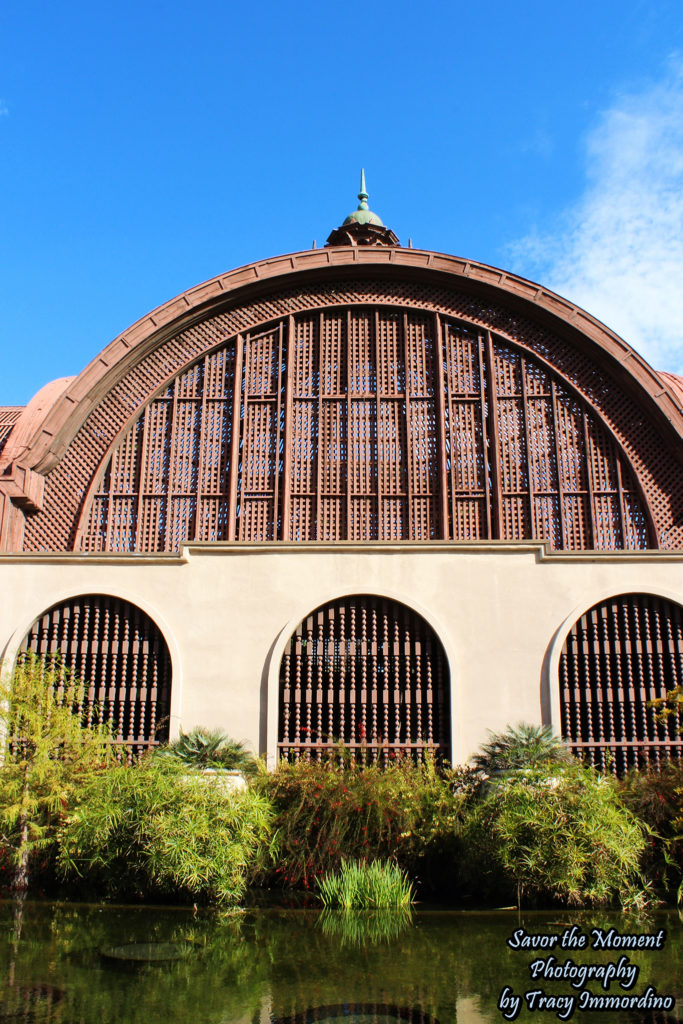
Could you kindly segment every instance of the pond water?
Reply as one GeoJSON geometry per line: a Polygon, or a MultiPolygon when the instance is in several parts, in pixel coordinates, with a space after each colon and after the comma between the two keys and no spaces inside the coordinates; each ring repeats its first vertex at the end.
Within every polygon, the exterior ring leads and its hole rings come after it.
{"type": "Polygon", "coordinates": [[[392,912],[350,914],[304,910],[253,909],[229,914],[206,910],[26,902],[18,929],[13,903],[0,903],[0,1021],[71,1024],[322,1024],[486,1024],[514,1018],[514,998],[520,996],[518,1021],[554,1022],[559,1019],[602,1022],[683,1020],[683,922],[676,911],[656,911],[643,920],[610,912],[469,912],[418,910],[411,915],[392,912]],[[595,1013],[581,1009],[582,989],[592,996],[631,996],[652,1003],[654,993],[676,999],[673,1010],[607,1008],[595,1013]],[[622,937],[642,933],[661,948],[627,948],[622,937]],[[530,975],[534,960],[537,972],[565,971],[562,979],[530,975]],[[539,948],[530,948],[531,936],[555,935],[558,939],[538,939],[539,948]],[[587,946],[562,947],[570,938],[587,946]],[[591,948],[600,939],[612,948],[591,948]],[[591,966],[590,980],[578,972],[591,966]],[[617,973],[608,984],[604,972],[617,973]]]}

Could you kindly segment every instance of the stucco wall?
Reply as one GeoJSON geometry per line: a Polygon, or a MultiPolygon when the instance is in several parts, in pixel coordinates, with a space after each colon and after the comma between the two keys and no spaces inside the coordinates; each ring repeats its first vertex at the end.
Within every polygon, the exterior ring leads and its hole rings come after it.
{"type": "Polygon", "coordinates": [[[35,618],[54,603],[82,593],[107,593],[136,603],[155,619],[169,644],[173,666],[172,731],[198,724],[225,729],[230,735],[274,756],[276,742],[279,664],[285,643],[299,621],[316,607],[336,597],[356,593],[372,593],[396,599],[416,609],[436,630],[445,648],[451,671],[453,759],[464,762],[486,736],[486,730],[503,728],[507,723],[553,721],[558,731],[557,658],[567,631],[582,612],[606,596],[633,591],[655,593],[683,603],[683,553],[547,555],[536,541],[511,545],[500,542],[486,544],[260,545],[196,544],[185,546],[179,556],[84,556],[80,555],[8,556],[0,557],[0,642],[4,671],[11,667],[22,639],[35,618]]]}

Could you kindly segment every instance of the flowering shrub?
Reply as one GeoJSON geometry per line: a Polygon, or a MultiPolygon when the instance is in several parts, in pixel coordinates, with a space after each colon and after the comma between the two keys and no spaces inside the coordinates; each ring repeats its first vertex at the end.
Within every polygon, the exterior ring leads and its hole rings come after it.
{"type": "Polygon", "coordinates": [[[421,892],[461,901],[470,899],[479,904],[494,900],[524,899],[594,906],[619,900],[625,905],[645,901],[640,871],[645,842],[643,826],[621,801],[614,781],[571,759],[533,763],[524,767],[524,761],[489,777],[484,786],[482,772],[467,768],[438,768],[433,764],[416,765],[406,760],[383,767],[310,762],[281,765],[275,772],[258,780],[275,807],[279,849],[276,869],[263,871],[259,880],[291,887],[312,887],[322,876],[340,872],[344,860],[368,863],[378,859],[393,862],[419,884],[421,892]]]}
{"type": "Polygon", "coordinates": [[[456,814],[460,798],[453,795],[446,775],[438,773],[433,764],[416,765],[406,759],[383,768],[377,765],[341,767],[330,762],[283,763],[272,773],[259,779],[256,785],[266,793],[275,808],[279,850],[277,867],[263,870],[261,878],[277,885],[310,888],[314,880],[327,873],[338,871],[345,860],[368,861],[379,859],[394,861],[413,872],[427,849],[442,829],[449,830],[443,819],[456,814]]]}
{"type": "Polygon", "coordinates": [[[643,868],[663,897],[674,897],[683,877],[683,765],[675,762],[656,768],[629,771],[618,785],[621,798],[630,811],[646,824],[649,830],[643,862],[643,868]]]}

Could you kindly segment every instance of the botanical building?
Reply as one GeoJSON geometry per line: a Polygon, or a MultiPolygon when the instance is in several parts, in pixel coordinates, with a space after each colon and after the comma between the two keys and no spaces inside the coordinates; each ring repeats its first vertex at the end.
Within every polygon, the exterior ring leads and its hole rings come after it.
{"type": "Polygon", "coordinates": [[[104,705],[121,741],[137,751],[193,724],[220,727],[273,758],[314,753],[339,741],[373,759],[431,750],[462,762],[492,730],[522,720],[548,723],[598,765],[609,748],[615,769],[680,756],[674,727],[657,724],[648,703],[683,681],[683,379],[653,371],[633,349],[589,314],[536,284],[494,268],[435,252],[404,248],[369,208],[362,183],[359,208],[331,235],[325,248],[259,261],[192,288],[139,321],[107,346],[79,376],[49,383],[23,408],[0,408],[0,649],[7,672],[22,650],[56,654],[88,683],[90,698],[104,705]]]}

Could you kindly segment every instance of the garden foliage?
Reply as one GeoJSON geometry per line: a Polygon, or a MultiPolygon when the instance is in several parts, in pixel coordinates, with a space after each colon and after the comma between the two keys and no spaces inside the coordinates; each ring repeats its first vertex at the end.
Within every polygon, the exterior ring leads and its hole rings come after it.
{"type": "Polygon", "coordinates": [[[60,863],[65,876],[84,875],[106,895],[122,898],[171,895],[178,899],[237,902],[246,890],[248,870],[260,847],[270,845],[272,813],[267,799],[252,791],[226,793],[218,780],[209,779],[174,760],[147,758],[133,767],[120,766],[91,781],[82,791],[78,805],[64,826],[60,844],[60,863]]]}
{"type": "Polygon", "coordinates": [[[618,899],[623,905],[635,904],[643,897],[640,864],[645,847],[644,828],[622,803],[613,780],[598,775],[590,768],[577,762],[539,765],[509,773],[488,789],[482,799],[472,804],[461,833],[463,874],[470,887],[476,886],[480,893],[505,891],[510,896],[556,901],[572,905],[606,905],[618,899]]]}
{"type": "Polygon", "coordinates": [[[619,782],[619,793],[624,803],[635,816],[647,826],[648,833],[643,861],[643,869],[663,897],[672,897],[678,891],[679,901],[682,895],[683,863],[683,766],[679,763],[669,763],[661,767],[644,770],[632,770],[619,782]]]}
{"type": "Polygon", "coordinates": [[[490,733],[490,738],[472,759],[474,770],[490,780],[512,771],[550,763],[571,763],[572,755],[561,739],[554,734],[551,727],[543,727],[526,723],[521,723],[514,727],[509,725],[503,733],[490,733]]]}
{"type": "Polygon", "coordinates": [[[188,766],[196,768],[213,768],[238,771],[247,776],[256,774],[258,770],[258,762],[252,753],[240,742],[230,738],[222,730],[210,730],[197,726],[188,733],[180,732],[179,738],[166,746],[160,748],[154,753],[155,757],[174,758],[188,766]]]}
{"type": "Polygon", "coordinates": [[[260,778],[256,784],[271,800],[275,809],[278,835],[278,859],[275,868],[267,867],[260,879],[285,886],[310,888],[315,879],[340,869],[343,861],[393,860],[414,874],[421,863],[426,875],[428,855],[444,837],[449,843],[458,818],[460,798],[452,793],[448,773],[440,773],[432,763],[417,765],[407,760],[386,766],[351,764],[343,767],[333,762],[311,762],[283,763],[273,772],[260,778]]]}
{"type": "Polygon", "coordinates": [[[89,728],[82,724],[80,711],[86,703],[84,684],[56,659],[45,661],[28,654],[22,658],[9,682],[0,689],[0,851],[9,862],[12,873],[12,888],[19,893],[26,890],[37,863],[45,864],[53,854],[59,827],[78,790],[114,762],[114,754],[107,728],[99,722],[97,707],[90,707],[87,712],[89,728]]]}
{"type": "Polygon", "coordinates": [[[683,774],[679,767],[632,775],[619,784],[576,761],[547,729],[522,725],[491,736],[468,769],[401,760],[385,766],[354,763],[340,748],[334,760],[280,765],[274,772],[256,771],[246,792],[226,792],[219,778],[208,779],[196,765],[217,765],[245,753],[222,734],[195,729],[162,755],[149,755],[133,766],[121,766],[95,708],[88,711],[89,729],[82,723],[83,687],[61,667],[26,658],[6,691],[1,718],[4,762],[0,768],[0,858],[11,856],[17,891],[25,890],[36,854],[55,853],[68,890],[79,895],[231,902],[240,901],[248,884],[274,884],[288,888],[312,888],[317,882],[326,904],[381,906],[393,875],[403,901],[412,899],[411,878],[425,896],[481,904],[490,901],[558,902],[577,905],[636,903],[643,898],[642,867],[664,894],[677,886],[683,873],[683,774]]]}
{"type": "Polygon", "coordinates": [[[274,803],[279,840],[279,858],[271,880],[288,887],[309,887],[316,878],[340,872],[344,861],[391,860],[418,882],[422,895],[479,903],[517,900],[585,905],[637,902],[644,897],[639,867],[645,848],[644,827],[621,802],[615,782],[576,761],[549,731],[531,726],[519,726],[490,738],[472,768],[444,769],[432,764],[395,763],[387,767],[308,762],[285,764],[259,781],[274,803]]]}
{"type": "Polygon", "coordinates": [[[667,691],[663,698],[657,698],[648,702],[648,706],[655,710],[655,717],[659,723],[663,723],[672,722],[677,735],[680,734],[681,727],[683,724],[683,686],[677,686],[667,691]]]}

